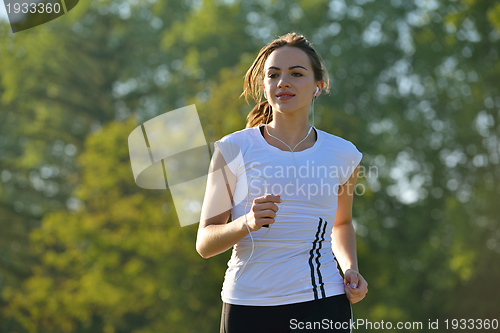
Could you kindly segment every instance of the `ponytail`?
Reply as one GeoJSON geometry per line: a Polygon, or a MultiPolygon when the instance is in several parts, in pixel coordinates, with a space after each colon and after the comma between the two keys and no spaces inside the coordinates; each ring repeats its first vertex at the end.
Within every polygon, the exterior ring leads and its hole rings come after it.
{"type": "Polygon", "coordinates": [[[270,123],[273,119],[272,109],[270,105],[266,99],[265,101],[257,104],[247,116],[247,123],[245,128],[249,128],[257,126],[260,124],[265,124],[268,118],[270,123]]]}

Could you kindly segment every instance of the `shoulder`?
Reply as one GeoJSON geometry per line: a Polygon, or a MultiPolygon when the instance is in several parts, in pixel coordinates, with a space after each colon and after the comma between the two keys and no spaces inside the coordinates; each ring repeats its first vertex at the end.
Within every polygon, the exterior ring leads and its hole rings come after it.
{"type": "Polygon", "coordinates": [[[320,130],[317,130],[322,132],[324,139],[327,143],[327,146],[342,150],[352,151],[353,150],[357,150],[356,146],[350,141],[339,136],[320,130]]]}
{"type": "Polygon", "coordinates": [[[253,127],[251,128],[246,128],[226,135],[219,140],[214,143],[217,148],[221,151],[226,159],[232,160],[237,158],[241,154],[239,153],[243,154],[251,148],[255,142],[255,138],[254,137],[256,132],[259,128],[253,127]]]}
{"type": "Polygon", "coordinates": [[[226,135],[219,140],[217,141],[224,142],[232,142],[237,143],[243,141],[253,135],[254,133],[257,129],[257,127],[253,127],[251,128],[246,128],[226,135]]]}

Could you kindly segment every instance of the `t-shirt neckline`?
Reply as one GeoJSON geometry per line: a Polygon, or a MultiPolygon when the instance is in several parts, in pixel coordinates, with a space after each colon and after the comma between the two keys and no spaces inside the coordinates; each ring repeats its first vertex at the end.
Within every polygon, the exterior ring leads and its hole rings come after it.
{"type": "MultiPolygon", "coordinates": [[[[287,156],[291,155],[293,153],[290,151],[285,151],[278,148],[269,144],[262,135],[260,128],[264,126],[264,124],[259,124],[261,125],[253,127],[254,133],[257,137],[257,140],[260,145],[266,147],[270,152],[276,153],[280,155],[287,156]]],[[[323,140],[323,135],[321,131],[312,126],[315,131],[316,131],[317,135],[317,139],[313,146],[301,151],[294,151],[293,154],[296,155],[306,155],[311,153],[315,151],[321,144],[323,140]]]]}

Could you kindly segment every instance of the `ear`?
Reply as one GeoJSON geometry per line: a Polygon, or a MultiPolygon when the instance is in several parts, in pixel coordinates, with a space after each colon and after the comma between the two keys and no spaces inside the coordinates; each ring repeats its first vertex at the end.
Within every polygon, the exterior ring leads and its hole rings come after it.
{"type": "Polygon", "coordinates": [[[314,97],[317,97],[322,94],[320,93],[323,91],[324,85],[324,81],[317,81],[316,85],[317,85],[318,90],[317,91],[314,95],[314,97]]]}

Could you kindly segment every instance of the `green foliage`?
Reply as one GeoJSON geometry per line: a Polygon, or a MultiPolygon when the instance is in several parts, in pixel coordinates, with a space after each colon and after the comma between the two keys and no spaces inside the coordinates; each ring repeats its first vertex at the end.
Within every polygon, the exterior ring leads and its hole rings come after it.
{"type": "Polygon", "coordinates": [[[33,267],[34,275],[25,280],[19,290],[6,287],[2,294],[11,306],[7,313],[26,326],[30,332],[73,332],[77,329],[83,330],[149,332],[158,331],[195,331],[201,327],[208,332],[213,330],[219,314],[213,311],[205,311],[202,306],[206,300],[214,298],[213,282],[207,281],[207,271],[223,276],[223,263],[219,260],[209,262],[203,259],[196,253],[194,243],[196,226],[180,227],[171,201],[165,193],[138,189],[133,180],[128,156],[127,137],[137,124],[129,120],[126,124],[115,122],[89,137],[79,161],[83,170],[82,181],[77,196],[86,205],[79,212],[57,212],[46,215],[40,228],[30,234],[32,252],[41,257],[42,264],[33,267]]]}
{"type": "Polygon", "coordinates": [[[0,331],[11,332],[212,332],[218,329],[221,305],[220,290],[229,252],[204,261],[195,251],[196,225],[180,228],[169,191],[140,190],[133,182],[126,137],[138,124],[163,113],[190,104],[196,104],[208,143],[244,127],[251,107],[241,97],[243,76],[262,46],[277,36],[294,30],[305,34],[324,58],[331,77],[331,94],[315,101],[315,126],[354,142],[364,155],[362,167],[377,167],[358,179],[366,191],[354,200],[360,268],[371,287],[366,299],[353,307],[355,317],[375,321],[423,321],[436,318],[495,318],[500,294],[491,284],[500,277],[499,184],[499,110],[500,106],[498,46],[500,35],[500,5],[490,1],[415,2],[337,1],[196,1],[82,2],[67,15],[39,27],[13,35],[6,24],[0,24],[0,253],[0,331]]]}

